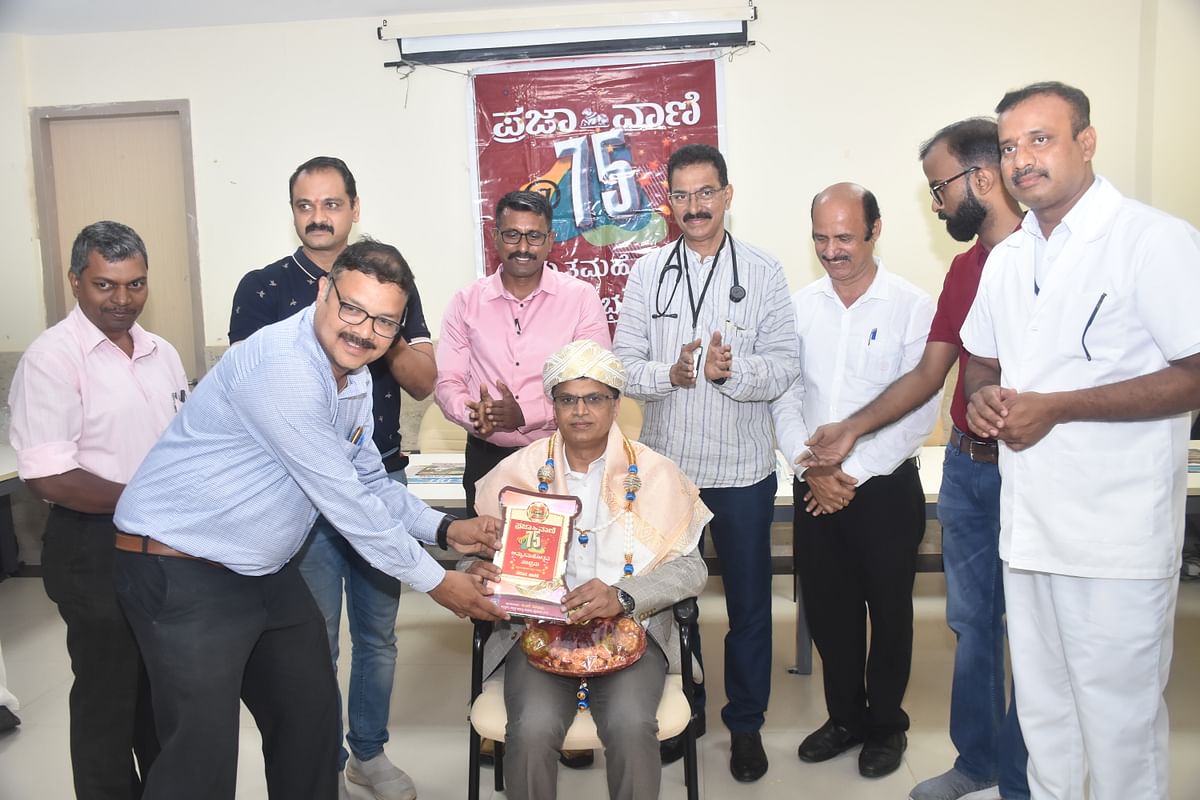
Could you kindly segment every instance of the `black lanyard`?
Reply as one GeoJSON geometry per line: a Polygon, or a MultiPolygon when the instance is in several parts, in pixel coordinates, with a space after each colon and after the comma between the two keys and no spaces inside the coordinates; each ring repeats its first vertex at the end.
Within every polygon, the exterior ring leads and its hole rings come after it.
{"type": "Polygon", "coordinates": [[[697,330],[699,314],[703,304],[712,279],[718,265],[719,259],[729,235],[726,231],[721,243],[714,257],[708,274],[702,287],[698,302],[695,301],[687,261],[687,249],[685,245],[681,254],[680,266],[685,279],[688,292],[688,302],[692,313],[693,325],[693,334],[697,330]]]}

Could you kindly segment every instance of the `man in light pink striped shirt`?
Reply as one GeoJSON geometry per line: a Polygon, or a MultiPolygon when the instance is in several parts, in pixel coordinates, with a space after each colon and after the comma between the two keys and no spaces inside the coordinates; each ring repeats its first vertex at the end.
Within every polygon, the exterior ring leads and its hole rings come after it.
{"type": "Polygon", "coordinates": [[[572,341],[588,338],[611,350],[611,339],[603,307],[595,288],[573,277],[544,267],[555,238],[551,231],[552,209],[543,195],[532,192],[510,192],[500,199],[496,207],[494,243],[501,268],[457,291],[444,315],[437,351],[438,374],[434,398],[445,416],[468,431],[463,481],[469,515],[474,515],[475,483],[509,454],[555,430],[553,408],[542,387],[542,368],[548,357],[572,341]]]}
{"type": "Polygon", "coordinates": [[[45,588],[67,625],[67,643],[75,679],[70,695],[70,747],[76,797],[82,800],[140,798],[142,780],[158,751],[144,666],[115,594],[112,573],[115,528],[111,517],[121,492],[186,397],[187,379],[175,348],[135,323],[149,295],[145,243],[130,227],[106,220],[85,227],[73,243],[69,279],[77,304],[65,319],[38,336],[18,363],[9,399],[12,415],[10,438],[17,455],[18,474],[35,494],[51,504],[42,556],[45,588]]]}

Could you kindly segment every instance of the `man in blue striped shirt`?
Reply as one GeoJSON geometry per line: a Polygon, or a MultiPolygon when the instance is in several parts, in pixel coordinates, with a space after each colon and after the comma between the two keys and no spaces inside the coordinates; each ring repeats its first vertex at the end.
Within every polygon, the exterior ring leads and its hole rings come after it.
{"type": "Polygon", "coordinates": [[[337,691],[323,619],[292,560],[318,512],[331,522],[367,561],[462,616],[501,619],[478,578],[442,569],[419,545],[436,542],[464,553],[493,553],[499,526],[495,518],[455,521],[428,507],[387,476],[372,438],[372,385],[366,365],[380,356],[398,332],[412,282],[411,272],[396,248],[368,240],[349,246],[320,281],[317,301],[305,311],[263,329],[226,354],[185,405],[128,484],[117,507],[116,588],[146,662],[163,751],[147,779],[143,800],[216,800],[235,797],[239,697],[253,713],[262,734],[269,794],[274,797],[327,799],[336,796],[338,748],[337,691]]]}
{"type": "MultiPolygon", "coordinates": [[[[783,267],[774,257],[725,231],[725,215],[734,197],[723,155],[710,145],[692,144],[677,149],[668,161],[669,203],[682,237],[638,259],[628,279],[613,349],[629,371],[626,395],[645,402],[641,441],[676,463],[700,489],[702,500],[715,515],[709,527],[722,566],[730,630],[725,639],[725,685],[728,701],[721,718],[731,733],[730,773],[740,782],[758,781],[769,769],[760,734],[769,700],[771,673],[771,579],[770,534],[776,490],[774,434],[769,403],[785,391],[800,372],[799,345],[783,267]]],[[[683,756],[680,742],[664,742],[664,762],[683,756]]],[[[698,731],[704,731],[704,698],[697,692],[698,731]]]]}

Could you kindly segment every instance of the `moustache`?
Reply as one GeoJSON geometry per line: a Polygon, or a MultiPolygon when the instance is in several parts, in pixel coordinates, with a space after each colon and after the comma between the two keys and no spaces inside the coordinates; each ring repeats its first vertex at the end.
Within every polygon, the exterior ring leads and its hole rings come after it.
{"type": "Polygon", "coordinates": [[[1033,174],[1046,178],[1049,177],[1048,171],[1031,166],[1026,168],[1014,171],[1012,175],[1012,181],[1015,183],[1023,178],[1033,174]]]}
{"type": "Polygon", "coordinates": [[[711,220],[712,216],[711,213],[704,211],[699,211],[697,212],[689,212],[684,214],[683,218],[683,222],[688,222],[692,220],[711,220]]]}
{"type": "Polygon", "coordinates": [[[524,261],[535,260],[536,257],[531,253],[527,251],[518,251],[509,255],[506,260],[513,261],[519,260],[524,261]]]}
{"type": "Polygon", "coordinates": [[[841,255],[843,256],[827,257],[822,256],[821,260],[826,263],[848,262],[850,260],[849,256],[841,255]]]}
{"type": "Polygon", "coordinates": [[[314,222],[305,227],[305,233],[311,233],[315,231],[324,231],[332,235],[334,234],[334,230],[332,226],[327,224],[314,222]]]}
{"type": "Polygon", "coordinates": [[[357,347],[368,350],[376,349],[375,343],[357,336],[349,332],[343,332],[338,336],[350,344],[357,347]]]}

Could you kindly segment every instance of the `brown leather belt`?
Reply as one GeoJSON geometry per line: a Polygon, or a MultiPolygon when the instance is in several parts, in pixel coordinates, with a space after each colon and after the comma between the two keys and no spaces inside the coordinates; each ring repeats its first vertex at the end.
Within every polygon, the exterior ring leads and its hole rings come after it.
{"type": "Polygon", "coordinates": [[[115,535],[115,549],[128,552],[186,559],[200,561],[215,566],[224,568],[223,564],[179,551],[150,537],[134,535],[118,531],[115,535]]]}
{"type": "Polygon", "coordinates": [[[977,439],[953,426],[949,438],[949,445],[968,455],[971,460],[980,463],[996,464],[998,460],[998,443],[993,440],[987,441],[977,439]]]}

